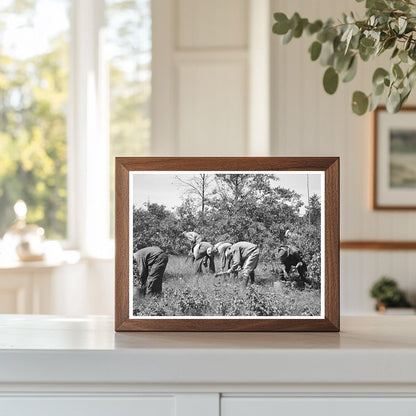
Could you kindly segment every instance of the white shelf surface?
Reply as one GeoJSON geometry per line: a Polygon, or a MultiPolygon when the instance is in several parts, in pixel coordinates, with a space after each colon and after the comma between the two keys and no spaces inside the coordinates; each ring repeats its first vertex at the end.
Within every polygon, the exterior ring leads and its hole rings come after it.
{"type": "Polygon", "coordinates": [[[354,384],[358,383],[416,385],[416,316],[387,316],[345,317],[341,319],[341,333],[115,333],[113,320],[105,316],[70,318],[40,315],[2,315],[0,319],[0,383],[129,383],[151,385],[220,385],[314,384],[354,384]]]}

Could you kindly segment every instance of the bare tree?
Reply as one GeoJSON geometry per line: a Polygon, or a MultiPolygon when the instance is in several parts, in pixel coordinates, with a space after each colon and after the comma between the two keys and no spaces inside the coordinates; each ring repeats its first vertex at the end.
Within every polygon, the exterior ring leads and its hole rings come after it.
{"type": "Polygon", "coordinates": [[[204,225],[205,223],[205,214],[207,202],[210,194],[210,186],[213,181],[212,175],[206,174],[200,174],[193,176],[190,180],[185,180],[176,175],[176,180],[182,185],[187,188],[186,192],[191,195],[195,196],[196,198],[200,200],[201,212],[201,224],[204,225]]]}

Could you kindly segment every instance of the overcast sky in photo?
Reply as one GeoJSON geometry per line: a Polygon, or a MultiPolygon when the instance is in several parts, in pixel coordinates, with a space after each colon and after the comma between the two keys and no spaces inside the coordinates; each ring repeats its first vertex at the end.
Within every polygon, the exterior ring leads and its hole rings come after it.
{"type": "MultiPolygon", "coordinates": [[[[133,204],[139,207],[148,202],[153,203],[162,204],[171,209],[180,205],[184,194],[186,190],[186,186],[180,184],[176,177],[179,176],[183,181],[188,181],[198,173],[189,174],[179,173],[172,174],[171,172],[167,173],[162,172],[153,174],[136,172],[133,175],[133,185],[132,189],[133,193],[133,204]]],[[[279,172],[274,175],[280,180],[275,183],[284,188],[291,189],[301,196],[302,201],[307,205],[307,176],[309,176],[309,191],[311,197],[314,193],[321,197],[321,172],[311,172],[307,173],[303,172],[295,173],[291,173],[279,172]]]]}

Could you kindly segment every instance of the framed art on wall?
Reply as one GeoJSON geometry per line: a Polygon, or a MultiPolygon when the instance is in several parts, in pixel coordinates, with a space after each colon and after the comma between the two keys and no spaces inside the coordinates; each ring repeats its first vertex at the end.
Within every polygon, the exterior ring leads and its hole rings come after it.
{"type": "Polygon", "coordinates": [[[416,209],[416,107],[405,107],[399,113],[393,114],[388,113],[384,107],[380,107],[374,113],[374,133],[373,148],[374,161],[373,184],[373,209],[408,210],[416,209]]]}
{"type": "Polygon", "coordinates": [[[318,158],[116,158],[116,209],[115,330],[120,331],[339,331],[339,159],[334,157],[318,158]]]}

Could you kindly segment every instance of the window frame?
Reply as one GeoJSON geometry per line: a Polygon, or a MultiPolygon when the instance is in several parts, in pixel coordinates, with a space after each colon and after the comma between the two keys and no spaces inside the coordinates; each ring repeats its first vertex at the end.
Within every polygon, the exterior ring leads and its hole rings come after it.
{"type": "Polygon", "coordinates": [[[114,256],[114,243],[109,234],[109,205],[108,201],[109,183],[108,74],[105,56],[105,0],[72,0],[71,9],[70,73],[69,86],[69,108],[67,122],[68,204],[67,241],[65,246],[79,250],[84,257],[107,258],[114,256]]]}

